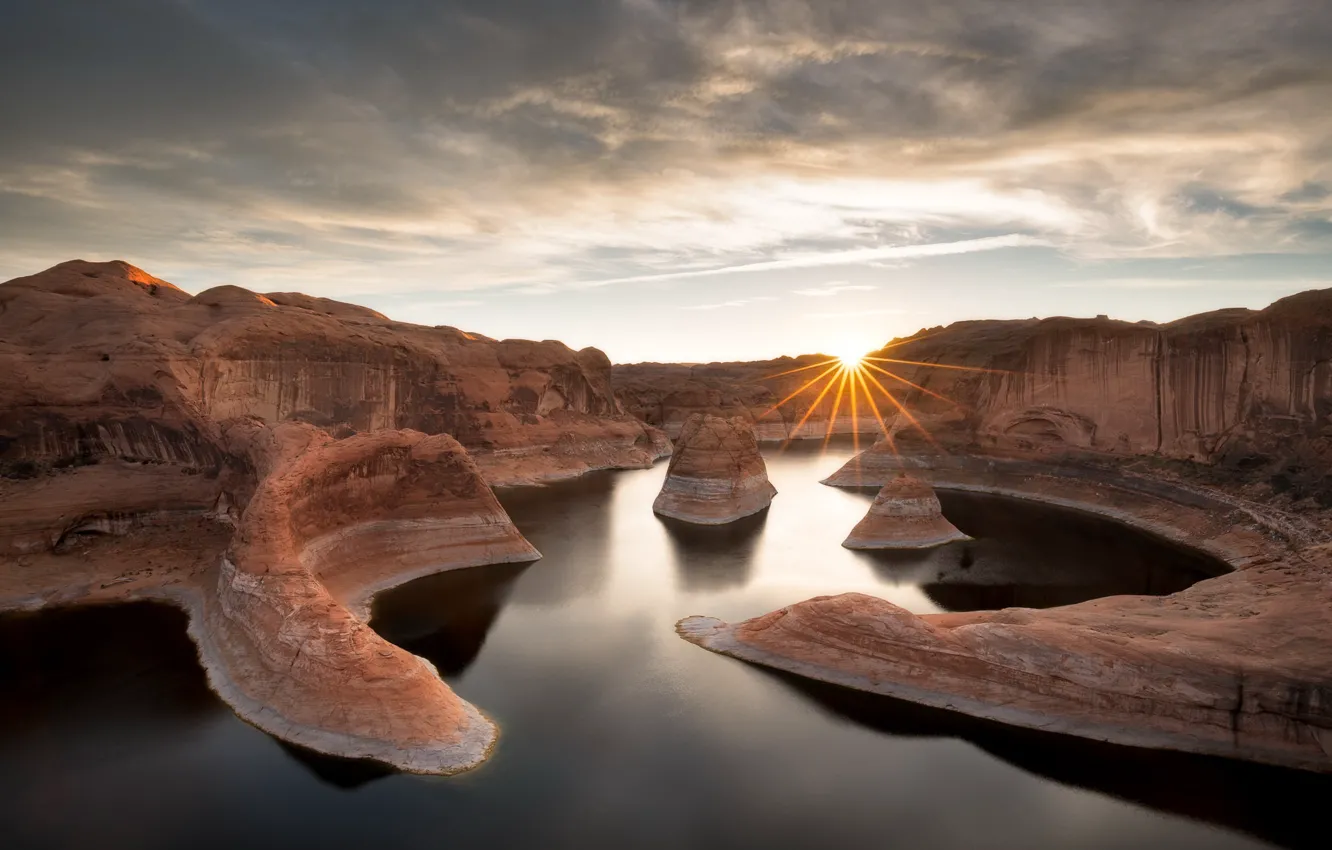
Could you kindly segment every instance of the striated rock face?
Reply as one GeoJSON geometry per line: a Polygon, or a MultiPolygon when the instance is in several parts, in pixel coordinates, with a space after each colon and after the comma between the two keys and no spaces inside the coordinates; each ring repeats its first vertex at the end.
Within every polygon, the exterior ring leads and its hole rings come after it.
{"type": "Polygon", "coordinates": [[[557,342],[494,341],[447,327],[434,328],[391,322],[367,309],[289,293],[259,295],[233,286],[216,287],[194,297],[128,264],[72,261],[37,275],[0,284],[0,519],[0,555],[47,550],[71,536],[207,514],[221,505],[243,505],[256,478],[245,456],[222,446],[219,423],[249,416],[268,423],[307,422],[338,436],[384,428],[451,434],[468,448],[496,484],[529,481],[607,467],[644,467],[670,451],[664,435],[621,413],[610,387],[610,362],[595,348],[575,352],[557,342]]]}
{"type": "Polygon", "coordinates": [[[842,545],[851,549],[922,549],[970,538],[955,527],[943,516],[938,498],[929,484],[916,478],[900,475],[885,484],[875,498],[866,516],[855,527],[842,545]]]}
{"type": "Polygon", "coordinates": [[[662,489],[654,502],[653,511],[660,515],[698,524],[720,525],[754,514],[768,507],[777,491],[769,481],[752,427],[743,418],[724,419],[712,416],[694,415],[683,425],[662,489]]]}
{"type": "MultiPolygon", "coordinates": [[[[1053,318],[1012,321],[972,321],[923,330],[911,338],[895,341],[872,356],[927,364],[874,362],[903,380],[872,372],[945,445],[1048,454],[1086,451],[1123,457],[1147,455],[1214,465],[1298,498],[1312,497],[1332,507],[1332,479],[1325,478],[1332,454],[1332,290],[1316,290],[1281,299],[1264,310],[1221,310],[1162,325],[1098,319],[1053,318]],[[935,363],[988,371],[961,371],[929,365],[935,363]]],[[[614,381],[628,411],[667,430],[694,412],[742,415],[758,421],[760,435],[786,438],[783,428],[802,418],[815,393],[805,393],[760,421],[759,415],[821,369],[772,378],[764,377],[822,361],[818,355],[780,361],[699,365],[642,364],[617,367],[614,381]]],[[[832,430],[872,432],[879,428],[863,402],[854,424],[844,403],[832,430]]],[[[876,390],[877,407],[891,430],[911,441],[915,428],[876,390]]],[[[803,430],[822,437],[834,406],[827,396],[807,420],[803,430]]]]}
{"type": "Polygon", "coordinates": [[[224,285],[193,296],[128,264],[72,262],[0,285],[0,610],[132,599],[170,600],[191,612],[191,630],[215,689],[246,719],[282,737],[327,753],[377,759],[407,770],[449,773],[482,760],[496,733],[491,723],[450,691],[428,663],[379,639],[364,623],[370,596],[385,587],[441,569],[536,559],[494,498],[487,483],[536,481],[605,467],[646,466],[670,450],[664,435],[621,413],[610,388],[610,362],[595,348],[576,352],[556,342],[497,341],[456,330],[394,323],[372,310],[292,293],[259,294],[224,285]]]}
{"type": "Polygon", "coordinates": [[[1033,460],[953,456],[944,458],[904,457],[899,465],[944,487],[1035,499],[1104,515],[1212,554],[1236,570],[1167,597],[1113,597],[1061,608],[915,616],[885,601],[857,594],[812,599],[743,623],[727,624],[705,617],[685,619],[677,626],[682,636],[709,649],[820,680],[1013,724],[1119,743],[1226,756],[1332,773],[1332,606],[1332,541],[1321,523],[1187,482],[1105,466],[1054,465],[1033,460]]]}
{"type": "Polygon", "coordinates": [[[286,425],[276,447],[268,429],[253,430],[242,423],[233,439],[248,443],[258,465],[270,469],[245,511],[218,572],[215,593],[203,592],[192,606],[192,630],[214,687],[248,720],[278,736],[324,752],[375,759],[412,772],[453,773],[483,761],[497,734],[493,725],[442,682],[431,664],[381,639],[366,624],[369,598],[378,590],[439,570],[538,559],[540,555],[517,531],[464,450],[451,436],[382,431],[334,442],[309,426],[286,425]]]}

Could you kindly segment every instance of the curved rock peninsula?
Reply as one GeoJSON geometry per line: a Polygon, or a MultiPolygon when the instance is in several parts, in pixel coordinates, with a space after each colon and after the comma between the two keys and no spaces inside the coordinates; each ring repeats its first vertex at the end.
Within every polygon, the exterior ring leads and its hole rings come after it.
{"type": "Polygon", "coordinates": [[[970,539],[943,516],[939,501],[928,483],[905,474],[901,474],[886,483],[875,497],[866,515],[855,527],[842,544],[845,548],[866,550],[881,549],[915,549],[930,548],[952,542],[970,539]]]}
{"type": "Polygon", "coordinates": [[[681,430],[662,488],[653,505],[654,512],[662,516],[696,524],[721,525],[755,514],[767,508],[777,491],[768,479],[766,468],[751,424],[739,416],[730,419],[698,414],[690,417],[681,430]]]}
{"type": "Polygon", "coordinates": [[[0,611],[140,599],[171,601],[191,612],[191,630],[214,688],[248,721],[286,739],[329,754],[378,760],[406,770],[448,774],[480,762],[496,735],[493,725],[453,693],[426,662],[380,639],[364,623],[369,598],[378,590],[438,570],[539,558],[511,524],[487,484],[532,482],[607,467],[645,467],[670,450],[663,434],[623,414],[610,388],[610,362],[595,348],[575,352],[556,342],[498,341],[450,328],[397,324],[366,308],[292,293],[259,294],[224,285],[193,296],[129,264],[74,261],[0,285],[0,611]]]}
{"type": "Polygon", "coordinates": [[[879,449],[878,468],[897,476],[904,467],[941,488],[964,489],[1039,500],[1105,515],[1210,553],[1234,570],[1167,597],[1111,597],[1062,608],[916,616],[885,601],[859,594],[815,598],[736,625],[696,616],[679,622],[679,634],[705,648],[812,678],[1013,724],[1125,744],[1232,757],[1332,773],[1332,550],[1332,542],[1321,524],[1211,487],[1071,457],[1060,462],[988,456],[907,456],[890,464],[879,449]]]}

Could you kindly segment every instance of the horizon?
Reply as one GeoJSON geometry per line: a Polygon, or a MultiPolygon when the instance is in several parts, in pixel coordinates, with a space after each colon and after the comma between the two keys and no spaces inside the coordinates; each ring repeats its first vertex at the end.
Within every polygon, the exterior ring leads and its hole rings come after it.
{"type": "Polygon", "coordinates": [[[61,256],[133,256],[189,292],[227,283],[258,291],[299,291],[368,306],[395,319],[474,329],[498,338],[560,339],[575,348],[596,345],[617,362],[762,360],[794,351],[870,349],[918,329],[968,320],[1093,315],[1159,323],[1224,307],[1260,308],[1290,293],[1332,286],[1332,124],[1321,107],[1332,95],[1332,7],[1312,0],[1153,3],[1033,2],[1009,6],[957,0],[922,9],[904,2],[588,0],[563,4],[453,0],[424,9],[409,1],[282,4],[109,0],[70,16],[60,2],[19,3],[0,49],[0,72],[23,83],[0,92],[11,127],[0,144],[0,280],[34,273],[61,256]]]}
{"type": "MultiPolygon", "coordinates": [[[[447,327],[499,341],[510,340],[555,340],[574,350],[589,347],[597,348],[607,354],[613,365],[627,366],[657,364],[696,366],[718,364],[752,362],[813,357],[857,357],[877,351],[899,341],[911,339],[929,331],[969,322],[1044,321],[1060,319],[1083,320],[1105,320],[1130,324],[1148,324],[1159,327],[1207,313],[1236,309],[1245,309],[1258,312],[1288,297],[1309,292],[1332,290],[1330,286],[1308,289],[1301,289],[1273,298],[1266,303],[1256,306],[1226,305],[1199,312],[1177,316],[1161,321],[1123,318],[1107,314],[1084,315],[1054,314],[1004,318],[987,317],[965,318],[938,325],[921,326],[915,330],[898,334],[863,349],[849,347],[839,352],[814,350],[777,352],[766,356],[707,360],[682,358],[672,359],[621,360],[616,358],[595,342],[577,345],[566,340],[550,337],[496,336],[476,327],[416,322],[384,313],[387,318],[395,322],[426,327],[447,327]]],[[[119,258],[104,260],[89,260],[81,257],[59,262],[38,271],[18,276],[23,277],[40,274],[68,262],[122,263],[173,285],[193,296],[215,286],[234,285],[222,283],[192,287],[183,286],[154,273],[151,268],[119,258]]],[[[269,289],[265,291],[251,290],[259,294],[273,294],[282,290],[269,289]]],[[[345,303],[361,304],[350,299],[334,298],[345,303]]],[[[0,282],[4,284],[15,277],[0,282]]]]}

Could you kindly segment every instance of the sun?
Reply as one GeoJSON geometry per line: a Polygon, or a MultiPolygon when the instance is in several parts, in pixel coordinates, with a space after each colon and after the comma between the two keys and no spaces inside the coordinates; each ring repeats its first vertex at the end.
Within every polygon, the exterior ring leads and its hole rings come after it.
{"type": "Polygon", "coordinates": [[[844,370],[851,371],[858,370],[862,365],[865,355],[862,353],[842,353],[837,356],[841,366],[844,370]]]}

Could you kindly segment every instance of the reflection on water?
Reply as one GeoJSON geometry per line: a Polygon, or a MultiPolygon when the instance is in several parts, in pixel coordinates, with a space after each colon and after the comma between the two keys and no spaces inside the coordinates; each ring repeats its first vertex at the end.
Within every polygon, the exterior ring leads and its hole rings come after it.
{"type": "Polygon", "coordinates": [[[728,524],[716,526],[697,525],[667,517],[658,517],[668,537],[675,556],[675,564],[680,585],[686,591],[714,591],[743,587],[750,582],[757,543],[767,522],[768,508],[728,524]]]}
{"type": "Polygon", "coordinates": [[[1218,823],[1290,848],[1326,848],[1324,811],[1308,803],[1332,793],[1332,778],[1225,759],[1116,746],[1106,743],[1018,728],[807,679],[779,671],[764,671],[836,718],[894,736],[956,736],[1020,768],[1065,785],[1094,790],[1129,802],[1218,823]]]}
{"type": "Polygon", "coordinates": [[[674,636],[674,621],[698,613],[740,620],[813,595],[854,590],[876,594],[919,612],[1009,600],[1039,605],[1090,594],[1170,590],[1214,569],[1124,529],[1000,501],[943,496],[949,517],[979,541],[910,556],[866,556],[839,545],[867,508],[872,494],[840,491],[816,483],[844,461],[850,448],[839,443],[826,455],[800,444],[768,462],[779,493],[768,512],[735,526],[709,530],[666,524],[650,512],[665,466],[500,494],[516,523],[546,557],[531,565],[462,570],[411,583],[376,599],[373,626],[389,638],[432,660],[458,691],[498,722],[502,738],[491,762],[452,780],[406,776],[285,746],[238,720],[208,692],[179,613],[145,605],[0,619],[0,833],[9,847],[227,847],[275,844],[330,847],[629,847],[820,848],[839,845],[950,848],[1253,848],[1267,844],[1308,847],[1316,826],[1294,803],[1332,791],[1325,778],[1036,735],[781,677],[699,649],[674,636]]]}

